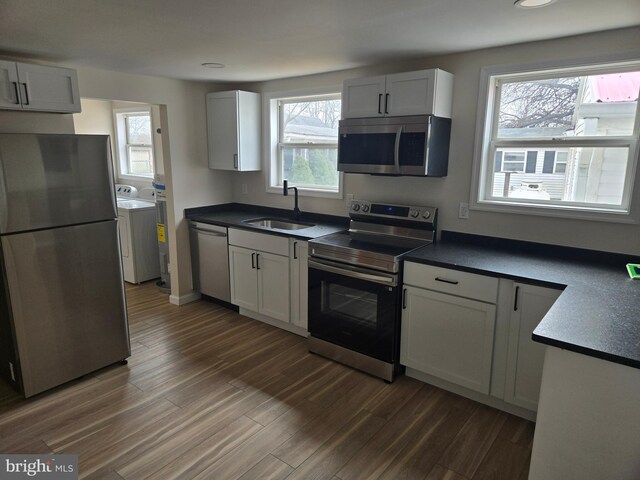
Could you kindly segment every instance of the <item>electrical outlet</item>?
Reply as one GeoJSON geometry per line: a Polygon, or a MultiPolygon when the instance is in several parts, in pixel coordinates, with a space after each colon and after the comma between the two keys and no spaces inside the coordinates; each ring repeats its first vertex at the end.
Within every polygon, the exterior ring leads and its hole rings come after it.
{"type": "Polygon", "coordinates": [[[351,204],[354,199],[354,194],[346,194],[345,199],[345,203],[347,207],[350,207],[351,204]]]}
{"type": "Polygon", "coordinates": [[[469,217],[469,204],[465,202],[460,202],[459,205],[459,218],[462,219],[468,219],[469,217]]]}
{"type": "Polygon", "coordinates": [[[241,190],[242,194],[248,194],[248,185],[245,183],[243,183],[241,187],[241,190]]]}

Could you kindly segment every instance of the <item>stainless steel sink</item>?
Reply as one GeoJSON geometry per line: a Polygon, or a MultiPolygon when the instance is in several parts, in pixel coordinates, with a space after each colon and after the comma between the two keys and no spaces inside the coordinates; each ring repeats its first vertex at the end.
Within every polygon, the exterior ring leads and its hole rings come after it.
{"type": "Polygon", "coordinates": [[[254,226],[272,229],[289,230],[299,230],[315,226],[315,224],[310,223],[296,222],[290,221],[286,219],[276,218],[256,218],[258,219],[245,220],[244,223],[254,226]]]}

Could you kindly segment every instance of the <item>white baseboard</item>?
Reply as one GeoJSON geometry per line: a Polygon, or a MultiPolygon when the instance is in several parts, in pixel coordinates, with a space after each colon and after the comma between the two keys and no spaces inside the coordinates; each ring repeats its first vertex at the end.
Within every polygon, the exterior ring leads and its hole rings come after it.
{"type": "Polygon", "coordinates": [[[170,303],[178,306],[187,304],[198,300],[201,298],[201,294],[198,292],[193,291],[193,292],[183,295],[178,296],[170,295],[169,299],[170,303]]]}

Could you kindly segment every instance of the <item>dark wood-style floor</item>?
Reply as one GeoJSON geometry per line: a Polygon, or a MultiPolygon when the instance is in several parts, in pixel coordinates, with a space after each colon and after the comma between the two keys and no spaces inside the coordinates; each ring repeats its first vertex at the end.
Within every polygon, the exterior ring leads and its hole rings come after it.
{"type": "Polygon", "coordinates": [[[167,297],[151,283],[127,288],[133,354],[127,366],[113,366],[26,401],[0,386],[0,453],[78,453],[81,477],[94,480],[189,479],[337,479],[520,480],[527,479],[534,424],[404,376],[390,384],[307,352],[304,339],[203,301],[180,307],[169,305],[167,297]]]}

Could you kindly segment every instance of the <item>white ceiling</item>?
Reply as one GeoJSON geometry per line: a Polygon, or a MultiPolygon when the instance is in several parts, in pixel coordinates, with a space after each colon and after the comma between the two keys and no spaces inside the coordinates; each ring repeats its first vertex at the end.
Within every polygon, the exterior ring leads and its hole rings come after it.
{"type": "Polygon", "coordinates": [[[560,0],[548,7],[530,10],[516,9],[511,0],[0,0],[0,55],[16,54],[33,58],[134,73],[197,80],[256,81],[297,76],[441,54],[612,29],[640,25],[640,0],[560,0]],[[202,62],[220,62],[228,65],[226,69],[214,70],[201,67],[202,62]]]}

